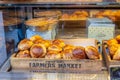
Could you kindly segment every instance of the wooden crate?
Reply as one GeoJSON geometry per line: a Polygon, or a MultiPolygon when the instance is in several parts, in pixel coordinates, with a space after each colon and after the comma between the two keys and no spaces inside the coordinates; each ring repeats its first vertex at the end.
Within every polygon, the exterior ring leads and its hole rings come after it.
{"type": "MultiPolygon", "coordinates": [[[[80,73],[95,72],[95,73],[101,71],[102,71],[103,67],[103,59],[101,53],[100,55],[100,59],[94,60],[86,59],[76,60],[72,59],[72,60],[55,59],[51,59],[37,58],[26,58],[28,59],[22,58],[18,58],[14,57],[17,55],[15,54],[13,54],[10,59],[12,70],[27,70],[31,72],[63,72],[67,73],[71,72],[80,73]]],[[[97,44],[96,46],[96,40],[95,43],[93,39],[93,41],[92,40],[80,39],[82,40],[77,39],[74,39],[70,40],[65,40],[64,39],[65,43],[71,44],[69,43],[74,44],[77,46],[78,46],[78,43],[81,47],[83,45],[84,47],[90,45],[94,46],[98,47],[97,44]],[[94,42],[95,44],[95,45],[92,43],[94,42]]]]}
{"type": "Polygon", "coordinates": [[[120,61],[116,60],[112,60],[109,54],[109,50],[107,44],[106,46],[106,41],[103,41],[103,47],[102,51],[103,49],[103,54],[105,58],[107,67],[110,72],[110,68],[116,67],[120,67],[120,61]]]}

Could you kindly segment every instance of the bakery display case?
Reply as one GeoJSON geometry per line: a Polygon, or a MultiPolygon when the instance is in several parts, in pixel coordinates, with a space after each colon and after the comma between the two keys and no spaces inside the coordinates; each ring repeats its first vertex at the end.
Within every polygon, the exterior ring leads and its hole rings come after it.
{"type": "Polygon", "coordinates": [[[59,80],[90,80],[119,80],[120,64],[119,60],[120,60],[119,56],[120,28],[120,6],[119,0],[69,0],[71,1],[65,0],[30,0],[22,1],[24,0],[16,1],[7,1],[2,0],[4,1],[0,1],[0,53],[0,79],[8,79],[12,80],[16,79],[25,80],[25,79],[30,80],[54,80],[52,79],[59,80]]]}

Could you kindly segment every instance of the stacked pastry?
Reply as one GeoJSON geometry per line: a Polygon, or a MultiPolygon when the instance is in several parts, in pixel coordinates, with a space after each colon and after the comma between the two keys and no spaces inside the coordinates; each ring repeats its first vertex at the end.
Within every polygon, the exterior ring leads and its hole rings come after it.
{"type": "Polygon", "coordinates": [[[19,50],[16,56],[16,57],[21,58],[39,58],[54,59],[99,59],[99,54],[98,50],[94,47],[92,46],[88,46],[84,48],[85,47],[80,46],[76,46],[68,44],[65,44],[63,40],[59,39],[53,40],[54,41],[45,40],[39,36],[38,35],[34,35],[36,36],[33,36],[29,39],[24,39],[21,41],[20,42],[18,45],[18,50],[19,50]]]}
{"type": "Polygon", "coordinates": [[[35,29],[37,31],[46,31],[51,30],[54,26],[55,25],[57,24],[57,19],[51,18],[33,18],[35,19],[31,19],[25,22],[25,24],[31,28],[31,29],[35,29]]]}
{"type": "Polygon", "coordinates": [[[100,11],[94,15],[96,16],[94,17],[100,18],[107,17],[113,21],[119,20],[120,18],[120,10],[113,11],[111,10],[103,10],[105,11],[100,11]]]}
{"type": "Polygon", "coordinates": [[[117,36],[113,39],[108,40],[107,43],[109,50],[110,55],[113,60],[120,60],[120,35],[117,36]]]}
{"type": "Polygon", "coordinates": [[[82,11],[78,10],[76,11],[71,14],[64,13],[61,18],[61,19],[66,20],[86,20],[87,19],[89,15],[87,11],[81,10],[82,11]]]}
{"type": "Polygon", "coordinates": [[[52,11],[40,11],[36,12],[38,11],[34,12],[34,16],[37,17],[48,17],[59,18],[61,15],[62,14],[61,11],[57,10],[52,10],[54,11],[50,10],[52,11]]]}

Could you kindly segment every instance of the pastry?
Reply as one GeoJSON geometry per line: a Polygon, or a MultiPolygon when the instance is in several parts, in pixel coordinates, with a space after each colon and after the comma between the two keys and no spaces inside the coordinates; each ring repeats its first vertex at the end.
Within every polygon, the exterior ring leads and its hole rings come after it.
{"type": "Polygon", "coordinates": [[[115,39],[111,39],[107,41],[107,45],[110,46],[113,44],[118,44],[118,41],[115,39]]]}
{"type": "Polygon", "coordinates": [[[64,59],[72,59],[73,58],[72,49],[65,49],[65,50],[61,52],[63,60],[64,59]]]}
{"type": "Polygon", "coordinates": [[[29,50],[22,50],[24,51],[19,51],[16,57],[19,58],[31,58],[29,50]]]}
{"type": "Polygon", "coordinates": [[[87,17],[89,16],[87,11],[82,10],[81,13],[83,15],[87,17]]]}
{"type": "Polygon", "coordinates": [[[80,47],[76,47],[72,52],[74,59],[86,59],[86,55],[84,47],[78,46],[80,47]]]}
{"type": "Polygon", "coordinates": [[[120,35],[117,35],[119,36],[115,36],[117,37],[115,38],[118,42],[120,45],[120,35]]]}
{"type": "Polygon", "coordinates": [[[43,40],[41,39],[43,38],[38,35],[35,35],[33,36],[29,39],[33,42],[35,42],[39,40],[43,40]]]}
{"type": "Polygon", "coordinates": [[[120,47],[119,47],[113,56],[113,60],[120,60],[120,47]]]}
{"type": "Polygon", "coordinates": [[[44,57],[47,59],[61,59],[62,58],[61,53],[54,51],[48,51],[46,56],[44,57]]]}
{"type": "Polygon", "coordinates": [[[74,20],[78,19],[77,16],[78,15],[72,14],[71,14],[69,18],[69,19],[74,20]]]}
{"type": "Polygon", "coordinates": [[[106,16],[111,15],[112,11],[113,10],[105,10],[102,14],[104,15],[102,16],[106,16]]]}
{"type": "Polygon", "coordinates": [[[69,19],[69,15],[67,14],[63,14],[61,18],[62,19],[69,19]]]}
{"type": "Polygon", "coordinates": [[[38,43],[43,44],[47,49],[50,45],[52,43],[48,40],[46,40],[40,39],[36,41],[35,44],[40,44],[38,43]]]}
{"type": "Polygon", "coordinates": [[[112,45],[107,48],[109,48],[110,56],[113,57],[113,56],[117,50],[118,48],[119,46],[120,48],[120,45],[118,44],[112,44],[112,45]]]}
{"type": "Polygon", "coordinates": [[[33,42],[28,39],[24,39],[21,41],[20,42],[18,45],[18,50],[26,50],[30,49],[33,44],[33,42]]]}
{"type": "Polygon", "coordinates": [[[91,46],[87,46],[85,49],[85,51],[87,55],[88,58],[91,59],[99,59],[99,52],[98,51],[95,47],[91,46]]]}
{"type": "Polygon", "coordinates": [[[58,52],[62,51],[62,48],[56,45],[53,44],[48,47],[48,51],[53,51],[58,52]]]}
{"type": "Polygon", "coordinates": [[[46,49],[44,45],[40,44],[34,44],[30,49],[30,53],[33,59],[34,58],[41,58],[45,57],[46,53],[46,49]]]}
{"type": "Polygon", "coordinates": [[[73,50],[75,47],[75,46],[67,44],[68,45],[64,45],[66,46],[62,49],[66,50],[69,49],[73,50]]]}
{"type": "Polygon", "coordinates": [[[81,12],[82,11],[78,10],[73,13],[73,14],[77,15],[81,15],[81,12]]]}
{"type": "Polygon", "coordinates": [[[66,45],[65,44],[64,41],[60,39],[57,39],[53,41],[52,44],[56,45],[62,48],[66,45]]]}

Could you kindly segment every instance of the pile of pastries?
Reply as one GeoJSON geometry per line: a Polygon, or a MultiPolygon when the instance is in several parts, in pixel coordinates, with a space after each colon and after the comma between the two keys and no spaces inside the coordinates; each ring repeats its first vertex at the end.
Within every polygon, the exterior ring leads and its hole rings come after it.
{"type": "Polygon", "coordinates": [[[110,55],[113,60],[120,60],[120,35],[117,36],[113,39],[108,40],[107,43],[109,50],[110,55]]]}
{"type": "Polygon", "coordinates": [[[16,55],[17,58],[38,58],[53,59],[91,59],[95,60],[93,59],[99,59],[100,57],[100,55],[97,48],[96,50],[96,47],[90,46],[85,47],[85,48],[81,46],[76,46],[68,44],[64,44],[66,43],[64,41],[60,39],[56,39],[52,41],[48,40],[45,40],[41,37],[37,35],[32,36],[30,39],[24,39],[21,41],[20,42],[18,45],[18,51],[16,55]]]}
{"type": "Polygon", "coordinates": [[[30,19],[25,22],[26,25],[32,28],[35,28],[36,30],[43,31],[47,31],[52,29],[55,24],[57,24],[57,21],[59,20],[52,18],[32,18],[34,19],[30,19]]]}
{"type": "Polygon", "coordinates": [[[50,10],[52,11],[38,11],[34,12],[34,16],[37,17],[54,17],[59,18],[61,15],[62,14],[61,11],[57,10],[52,10],[54,11],[50,10]]]}
{"type": "Polygon", "coordinates": [[[61,18],[63,20],[86,20],[87,19],[89,15],[87,11],[83,10],[78,10],[72,13],[73,14],[64,13],[61,18]]]}
{"type": "Polygon", "coordinates": [[[103,10],[105,11],[100,11],[97,13],[95,15],[96,18],[102,18],[107,17],[113,21],[120,20],[120,10],[113,11],[111,10],[103,10]]]}

